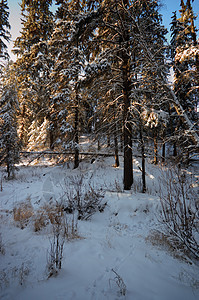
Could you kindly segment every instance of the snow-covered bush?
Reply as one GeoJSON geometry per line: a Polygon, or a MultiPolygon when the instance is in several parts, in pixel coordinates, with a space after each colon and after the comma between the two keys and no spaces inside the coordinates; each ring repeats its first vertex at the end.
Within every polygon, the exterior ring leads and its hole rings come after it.
{"type": "Polygon", "coordinates": [[[52,276],[56,276],[59,270],[61,269],[62,265],[63,251],[65,239],[65,234],[62,222],[62,217],[60,217],[60,222],[57,223],[53,228],[53,237],[51,241],[50,242],[50,251],[48,252],[47,259],[47,266],[48,278],[52,276]]]}
{"type": "Polygon", "coordinates": [[[67,213],[73,213],[77,211],[79,220],[82,219],[87,220],[97,211],[103,212],[101,211],[103,211],[106,204],[107,203],[102,203],[103,194],[100,190],[96,190],[91,184],[85,184],[84,176],[85,175],[81,174],[79,175],[70,177],[70,186],[73,188],[71,189],[68,188],[69,185],[66,181],[64,187],[63,185],[63,190],[62,201],[64,209],[67,213]]]}
{"type": "Polygon", "coordinates": [[[160,197],[162,209],[162,213],[163,221],[171,235],[175,236],[182,245],[184,247],[194,255],[199,260],[199,201],[197,196],[198,188],[192,177],[184,171],[179,168],[171,168],[166,172],[166,176],[163,180],[163,184],[166,189],[166,194],[162,190],[160,197]]]}

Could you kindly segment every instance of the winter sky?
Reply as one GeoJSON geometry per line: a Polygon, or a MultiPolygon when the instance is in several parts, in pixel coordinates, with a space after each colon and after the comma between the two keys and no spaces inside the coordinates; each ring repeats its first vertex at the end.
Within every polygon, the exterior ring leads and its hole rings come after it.
{"type": "MultiPolygon", "coordinates": [[[[22,1],[18,0],[8,0],[8,4],[10,13],[10,17],[9,20],[11,27],[12,41],[10,42],[9,49],[9,53],[11,57],[12,61],[16,59],[14,55],[11,53],[12,45],[13,47],[13,42],[19,34],[21,26],[20,15],[20,8],[19,4],[22,1]]],[[[178,13],[180,5],[180,0],[161,0],[163,6],[161,9],[161,13],[163,17],[163,24],[169,31],[172,13],[172,12],[177,11],[178,13]]],[[[194,0],[193,6],[195,14],[198,15],[199,13],[199,0],[194,0]]],[[[199,20],[198,19],[196,23],[197,29],[199,26],[199,20]]],[[[168,37],[169,39],[169,35],[168,33],[168,37]]]]}

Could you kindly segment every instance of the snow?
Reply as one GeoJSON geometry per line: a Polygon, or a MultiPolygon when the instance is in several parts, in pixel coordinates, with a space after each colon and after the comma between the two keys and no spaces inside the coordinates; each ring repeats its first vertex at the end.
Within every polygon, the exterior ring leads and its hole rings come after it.
{"type": "Polygon", "coordinates": [[[3,169],[0,170],[2,181],[2,191],[0,191],[0,229],[4,251],[0,256],[0,299],[5,300],[33,300],[37,299],[60,300],[64,299],[83,300],[119,299],[152,300],[178,300],[190,300],[199,299],[199,271],[196,262],[176,257],[160,240],[158,246],[155,242],[156,234],[162,225],[159,221],[160,217],[160,205],[158,193],[161,172],[158,166],[147,164],[147,177],[148,193],[144,194],[134,191],[141,189],[140,184],[141,173],[139,167],[139,160],[134,161],[135,186],[128,192],[122,192],[122,163],[120,168],[114,168],[114,158],[98,158],[92,165],[89,161],[81,163],[79,169],[73,170],[71,163],[56,166],[44,165],[20,166],[15,180],[9,181],[4,179],[3,169]],[[33,221],[30,221],[24,229],[17,227],[13,217],[13,208],[21,202],[27,202],[28,198],[35,212],[47,203],[55,203],[62,200],[66,191],[76,188],[71,184],[71,178],[76,178],[82,175],[84,188],[90,184],[97,190],[103,190],[104,196],[103,203],[107,203],[103,212],[97,212],[88,220],[78,220],[78,238],[64,242],[64,249],[62,267],[57,276],[48,278],[46,270],[47,254],[50,248],[50,241],[52,234],[50,225],[38,232],[34,232],[33,221]],[[121,280],[120,288],[117,284],[118,275],[121,280]],[[126,295],[121,294],[122,283],[126,295]]]}

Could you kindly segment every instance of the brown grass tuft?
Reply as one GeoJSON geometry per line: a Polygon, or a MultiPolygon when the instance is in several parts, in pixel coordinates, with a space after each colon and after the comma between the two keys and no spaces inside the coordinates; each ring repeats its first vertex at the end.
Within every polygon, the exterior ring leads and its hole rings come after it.
{"type": "Polygon", "coordinates": [[[34,212],[31,202],[31,198],[29,196],[24,202],[20,202],[13,210],[14,220],[21,229],[24,229],[27,225],[31,217],[33,216],[34,212]]]}

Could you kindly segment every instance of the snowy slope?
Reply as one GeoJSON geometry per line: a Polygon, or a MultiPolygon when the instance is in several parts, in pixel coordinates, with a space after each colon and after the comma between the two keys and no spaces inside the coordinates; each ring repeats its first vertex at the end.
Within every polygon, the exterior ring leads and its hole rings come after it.
{"type": "Polygon", "coordinates": [[[161,229],[160,216],[160,205],[157,193],[161,174],[158,167],[147,164],[147,172],[148,194],[142,194],[133,190],[139,190],[140,178],[139,162],[135,160],[135,188],[130,192],[122,192],[122,167],[118,168],[111,167],[114,163],[112,158],[100,159],[91,164],[83,162],[78,170],[73,170],[70,166],[42,167],[37,166],[20,167],[17,177],[14,181],[3,180],[3,189],[0,193],[0,228],[4,252],[0,256],[0,273],[1,287],[0,298],[12,300],[30,300],[39,299],[60,300],[64,299],[85,300],[117,299],[154,300],[190,300],[199,299],[199,269],[196,263],[175,257],[157,233],[161,229]],[[93,214],[90,220],[78,220],[78,238],[65,242],[64,248],[62,268],[56,277],[48,277],[46,272],[47,254],[49,250],[52,234],[49,226],[38,232],[34,232],[34,228],[31,220],[24,229],[17,227],[13,219],[13,209],[20,202],[29,200],[35,211],[47,203],[52,203],[63,200],[65,190],[74,190],[70,180],[71,176],[79,176],[83,176],[85,186],[91,184],[97,190],[103,190],[104,195],[103,203],[107,203],[103,212],[97,212],[93,214]]]}

